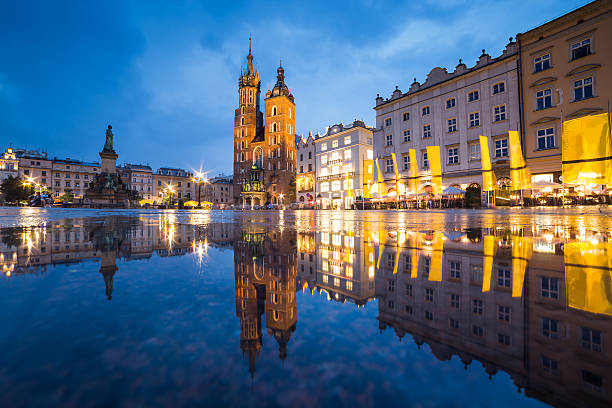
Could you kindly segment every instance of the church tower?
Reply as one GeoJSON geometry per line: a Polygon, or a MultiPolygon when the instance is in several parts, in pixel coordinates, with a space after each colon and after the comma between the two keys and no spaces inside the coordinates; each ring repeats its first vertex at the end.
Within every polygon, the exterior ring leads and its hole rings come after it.
{"type": "Polygon", "coordinates": [[[280,203],[288,204],[295,200],[295,185],[291,186],[295,176],[296,157],[295,144],[295,105],[294,98],[285,82],[285,72],[281,62],[277,70],[277,80],[273,89],[267,91],[265,102],[265,138],[270,147],[269,161],[267,169],[266,188],[268,196],[273,204],[280,203]]]}
{"type": "Polygon", "coordinates": [[[238,86],[239,94],[238,107],[235,111],[234,136],[234,201],[239,202],[241,192],[248,179],[250,170],[253,163],[252,151],[251,144],[258,141],[263,141],[263,118],[260,108],[260,81],[258,73],[253,67],[253,57],[251,53],[251,40],[249,37],[249,52],[247,56],[247,66],[242,71],[238,79],[238,86]]]}

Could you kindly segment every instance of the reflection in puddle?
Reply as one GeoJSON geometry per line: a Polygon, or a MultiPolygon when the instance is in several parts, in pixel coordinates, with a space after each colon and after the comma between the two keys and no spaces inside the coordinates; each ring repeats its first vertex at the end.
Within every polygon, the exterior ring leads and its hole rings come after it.
{"type": "MultiPolygon", "coordinates": [[[[209,214],[184,219],[170,212],[153,217],[111,216],[50,221],[42,225],[1,229],[0,267],[6,283],[21,276],[34,279],[47,273],[47,267],[99,259],[100,290],[110,302],[127,295],[114,293],[115,281],[128,278],[130,262],[158,257],[157,266],[161,267],[166,258],[188,254],[193,257],[195,268],[205,275],[208,265],[215,264],[218,249],[233,249],[235,315],[239,321],[239,347],[252,378],[262,362],[262,349],[265,339],[273,340],[280,361],[292,360],[289,343],[301,334],[297,324],[310,328],[315,322],[298,320],[298,307],[307,307],[312,295],[328,299],[334,309],[375,305],[377,321],[370,321],[382,331],[391,328],[400,340],[408,334],[420,348],[426,343],[437,360],[447,361],[456,355],[466,367],[478,360],[491,378],[501,371],[508,373],[516,387],[530,397],[555,406],[609,406],[612,402],[611,339],[612,335],[612,242],[609,228],[596,228],[580,223],[510,223],[483,216],[477,224],[440,220],[429,225],[446,227],[434,230],[424,225],[408,228],[404,213],[360,218],[351,212],[345,217],[332,213],[308,213],[296,217],[287,213],[236,218],[230,222],[218,221],[209,214]]],[[[0,294],[15,289],[3,284],[0,294]]]]}

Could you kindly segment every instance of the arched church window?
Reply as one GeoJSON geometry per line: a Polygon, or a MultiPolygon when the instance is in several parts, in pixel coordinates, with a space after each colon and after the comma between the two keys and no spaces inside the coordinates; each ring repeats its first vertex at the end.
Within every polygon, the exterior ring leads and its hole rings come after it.
{"type": "Polygon", "coordinates": [[[244,125],[245,123],[245,119],[243,118],[241,118],[241,125],[244,125]]]}
{"type": "Polygon", "coordinates": [[[276,132],[277,130],[277,125],[275,122],[273,125],[273,132],[276,132]]]}
{"type": "Polygon", "coordinates": [[[290,119],[292,115],[292,111],[290,107],[288,110],[288,115],[290,119]]]}
{"type": "Polygon", "coordinates": [[[277,114],[277,107],[275,106],[273,106],[272,111],[272,116],[276,116],[277,114]]]}
{"type": "Polygon", "coordinates": [[[242,114],[244,115],[246,112],[246,110],[244,106],[242,108],[242,114]]]}
{"type": "Polygon", "coordinates": [[[263,168],[263,150],[262,148],[258,146],[253,152],[253,164],[259,167],[259,168],[263,168]]]}

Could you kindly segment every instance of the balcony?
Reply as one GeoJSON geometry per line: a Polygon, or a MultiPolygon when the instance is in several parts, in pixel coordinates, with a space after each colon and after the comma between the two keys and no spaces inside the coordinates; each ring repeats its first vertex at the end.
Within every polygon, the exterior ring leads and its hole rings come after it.
{"type": "MultiPolygon", "coordinates": [[[[317,181],[328,180],[337,179],[341,179],[346,177],[347,173],[339,173],[337,174],[333,174],[325,176],[321,176],[317,177],[317,181]]],[[[353,177],[355,174],[355,172],[348,172],[348,177],[353,177]]]]}

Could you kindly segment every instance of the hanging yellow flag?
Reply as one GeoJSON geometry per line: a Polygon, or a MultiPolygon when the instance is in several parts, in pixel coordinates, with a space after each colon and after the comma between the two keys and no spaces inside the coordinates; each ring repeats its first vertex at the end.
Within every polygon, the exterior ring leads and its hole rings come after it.
{"type": "Polygon", "coordinates": [[[525,272],[532,253],[532,241],[530,237],[518,236],[512,236],[512,297],[521,297],[523,288],[525,272]]]}
{"type": "Polygon", "coordinates": [[[399,188],[399,180],[400,178],[397,164],[396,155],[395,153],[392,153],[392,157],[395,175],[395,183],[396,195],[398,196],[400,195],[399,188]]]}
{"type": "Polygon", "coordinates": [[[381,170],[380,169],[378,158],[376,158],[375,161],[377,169],[377,177],[378,195],[381,199],[384,195],[384,181],[381,170]]]}
{"type": "Polygon", "coordinates": [[[484,250],[483,275],[482,292],[488,292],[491,288],[492,272],[496,246],[495,236],[491,235],[484,236],[484,250]]]}
{"type": "Polygon", "coordinates": [[[442,232],[436,231],[434,235],[432,246],[433,253],[432,251],[429,279],[429,281],[435,281],[440,282],[442,279],[443,257],[443,236],[442,232]]]}
{"type": "Polygon", "coordinates": [[[372,191],[371,193],[374,178],[373,173],[373,168],[374,160],[363,160],[363,172],[364,176],[363,181],[363,198],[372,198],[372,191]]]}
{"type": "Polygon", "coordinates": [[[571,242],[564,245],[565,274],[567,301],[569,307],[586,311],[592,313],[603,314],[612,316],[612,243],[571,242]]]}
{"type": "Polygon", "coordinates": [[[529,188],[531,184],[531,174],[530,174],[523,156],[518,131],[509,131],[510,165],[510,176],[512,184],[512,190],[523,190],[529,188]]]}
{"type": "Polygon", "coordinates": [[[480,141],[481,161],[482,165],[483,185],[483,191],[494,191],[496,184],[496,178],[492,168],[488,140],[487,136],[479,136],[480,141]]]}
{"type": "Polygon", "coordinates": [[[419,178],[418,173],[418,167],[416,155],[416,149],[409,149],[410,176],[409,181],[409,188],[412,194],[417,194],[418,178],[419,178]]]}
{"type": "Polygon", "coordinates": [[[431,172],[432,180],[431,181],[434,195],[438,195],[442,193],[442,176],[441,167],[440,146],[427,146],[426,148],[428,157],[430,172],[431,172]]]}
{"type": "Polygon", "coordinates": [[[563,122],[562,147],[562,175],[564,183],[585,184],[612,184],[612,139],[610,127],[610,113],[596,115],[592,115],[570,120],[563,122]]]}

